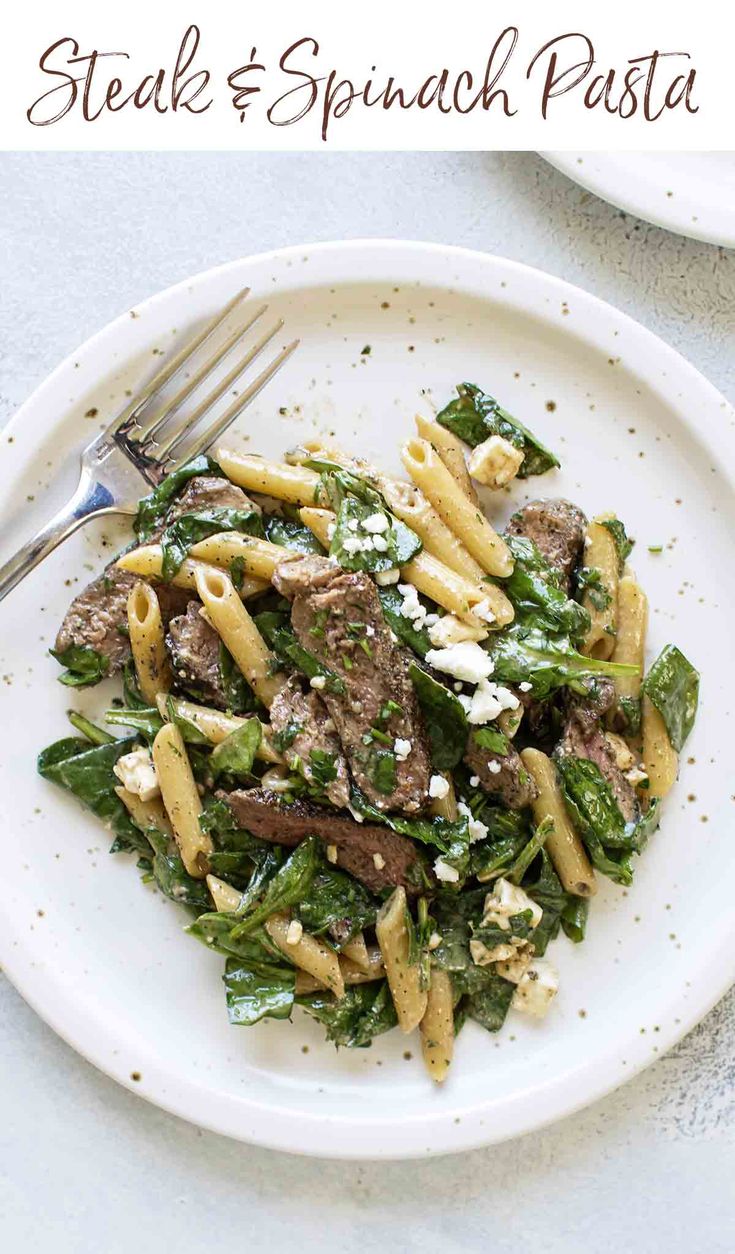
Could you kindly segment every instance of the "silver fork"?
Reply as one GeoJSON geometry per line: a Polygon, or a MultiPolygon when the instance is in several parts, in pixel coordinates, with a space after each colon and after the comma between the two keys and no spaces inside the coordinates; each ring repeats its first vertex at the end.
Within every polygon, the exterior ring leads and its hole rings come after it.
{"type": "Polygon", "coordinates": [[[0,569],[0,601],[60,543],[92,517],[111,514],[135,515],[139,497],[160,483],[166,475],[205,451],[233,422],[284,364],[300,343],[297,339],[286,345],[217,418],[197,435],[194,429],[285,325],[280,318],[251,345],[209,392],[182,424],[170,426],[168,421],[268,310],[266,304],[246,315],[246,319],[187,380],[163,407],[146,419],[144,413],[166,385],[185,369],[186,365],[250,293],[247,288],[239,292],[211,322],[164,365],[115,420],[82,451],[80,481],[70,501],[0,569]]]}

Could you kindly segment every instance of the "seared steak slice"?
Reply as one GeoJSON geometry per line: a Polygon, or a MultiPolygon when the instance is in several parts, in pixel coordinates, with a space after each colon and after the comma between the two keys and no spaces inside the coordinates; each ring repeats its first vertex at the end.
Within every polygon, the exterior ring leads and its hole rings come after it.
{"type": "Polygon", "coordinates": [[[616,762],[613,748],[603,732],[599,719],[611,703],[611,684],[607,681],[597,681],[597,690],[587,704],[577,698],[569,704],[569,714],[563,735],[556,750],[557,754],[585,758],[595,763],[609,786],[626,822],[635,822],[640,816],[640,809],[635,791],[616,762]]]}
{"type": "Polygon", "coordinates": [[[197,600],[190,600],[185,613],[170,621],[166,638],[166,644],[173,671],[179,684],[199,697],[205,703],[224,710],[228,704],[220,670],[220,637],[201,615],[201,603],[197,600]]]}
{"type": "Polygon", "coordinates": [[[347,807],[350,794],[346,761],[329,712],[315,691],[311,690],[304,691],[301,680],[293,674],[275,698],[270,709],[270,730],[281,740],[283,755],[290,764],[298,757],[306,779],[312,783],[319,775],[318,766],[326,761],[327,767],[336,771],[336,777],[328,783],[324,791],[328,800],[339,809],[347,807]]]}
{"type": "Polygon", "coordinates": [[[502,804],[511,809],[521,809],[527,807],[537,797],[537,789],[533,780],[525,768],[516,749],[509,742],[506,754],[502,755],[481,747],[472,734],[468,741],[464,757],[465,763],[478,778],[481,787],[484,791],[497,797],[502,804]]]}
{"type": "Polygon", "coordinates": [[[246,495],[243,490],[225,478],[201,475],[193,477],[172,503],[166,517],[166,525],[185,514],[216,507],[223,507],[261,512],[261,508],[246,495]]]}
{"type": "Polygon", "coordinates": [[[422,716],[409,674],[407,658],[393,643],[375,586],[367,574],[346,572],[327,558],[307,557],[279,564],[273,581],[279,591],[293,600],[292,625],[300,643],[341,679],[345,692],[338,694],[326,688],[319,692],[333,720],[355,782],[376,808],[416,813],[427,803],[430,772],[430,759],[422,716]]]}
{"type": "Polygon", "coordinates": [[[372,891],[378,893],[394,886],[403,886],[409,894],[417,892],[420,886],[420,864],[416,850],[410,839],[382,826],[365,822],[361,824],[350,817],[302,800],[287,804],[275,793],[261,789],[217,793],[230,806],[239,825],[258,838],[293,848],[309,835],[317,835],[327,847],[332,846],[336,849],[337,865],[359,879],[372,891]]]}
{"type": "MultiPolygon", "coordinates": [[[[130,656],[130,647],[127,635],[123,634],[127,624],[127,598],[138,577],[111,564],[73,600],[58,631],[54,649],[60,652],[73,645],[90,647],[109,658],[111,674],[120,669],[130,656]]],[[[173,586],[161,584],[155,586],[165,624],[172,615],[181,613],[190,594],[173,586]]]]}
{"type": "Polygon", "coordinates": [[[534,542],[546,560],[560,574],[562,587],[568,593],[570,589],[571,577],[582,553],[587,522],[584,514],[577,506],[563,499],[534,500],[511,516],[506,530],[508,534],[526,537],[534,542]]]}

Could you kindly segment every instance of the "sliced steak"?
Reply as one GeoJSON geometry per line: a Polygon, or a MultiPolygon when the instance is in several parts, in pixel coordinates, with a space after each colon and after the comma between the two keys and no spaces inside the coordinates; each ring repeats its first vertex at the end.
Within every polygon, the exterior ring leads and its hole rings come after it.
{"type": "Polygon", "coordinates": [[[201,475],[192,478],[178,496],[174,498],[166,517],[166,525],[185,514],[216,507],[223,507],[261,512],[261,507],[245,494],[243,490],[225,478],[201,475]]]}
{"type": "Polygon", "coordinates": [[[496,796],[501,803],[511,809],[522,809],[530,805],[537,795],[536,785],[524,766],[516,749],[509,742],[506,754],[502,755],[479,746],[474,735],[470,735],[464,758],[465,763],[478,778],[480,786],[487,793],[496,796]]]}
{"type": "Polygon", "coordinates": [[[575,505],[563,499],[544,499],[531,502],[511,516],[506,530],[508,534],[525,537],[533,541],[549,564],[559,573],[564,590],[569,593],[572,575],[579,562],[583,549],[587,520],[582,511],[575,505]]]}
{"type": "MultiPolygon", "coordinates": [[[[130,646],[125,630],[127,626],[127,599],[130,591],[140,577],[117,568],[113,562],[72,601],[57,634],[55,649],[60,652],[73,645],[90,647],[109,658],[111,674],[119,670],[130,656],[130,646]]],[[[156,588],[164,624],[174,615],[182,612],[190,596],[187,592],[169,585],[159,584],[156,588]]]]}
{"type": "Polygon", "coordinates": [[[301,644],[339,677],[345,688],[339,695],[324,689],[319,692],[332,718],[356,784],[377,808],[415,813],[427,805],[430,770],[429,750],[421,712],[409,675],[407,656],[393,643],[375,586],[367,574],[346,572],[326,558],[307,557],[279,564],[273,580],[279,591],[293,600],[292,626],[301,644]],[[409,744],[407,755],[394,752],[396,740],[409,744]]]}
{"type": "Polygon", "coordinates": [[[227,707],[227,698],[220,670],[220,639],[217,633],[200,614],[201,604],[198,600],[189,600],[185,613],[169,621],[166,644],[173,672],[179,684],[207,704],[223,709],[227,707]]]}
{"type": "Polygon", "coordinates": [[[316,692],[312,690],[305,691],[301,680],[293,674],[275,698],[270,709],[270,723],[272,732],[282,739],[284,756],[289,764],[298,758],[307,781],[314,783],[324,776],[318,767],[326,762],[329,773],[336,770],[336,777],[328,782],[324,791],[328,800],[339,809],[347,807],[350,794],[347,766],[333,721],[326,707],[316,692]]]}
{"type": "Polygon", "coordinates": [[[261,789],[217,793],[230,806],[239,825],[258,838],[290,847],[296,846],[307,836],[316,835],[328,846],[336,848],[337,864],[363,882],[372,891],[378,893],[394,886],[403,886],[409,894],[420,890],[423,868],[415,847],[409,838],[393,832],[389,828],[365,822],[361,824],[349,817],[301,800],[287,804],[275,793],[261,789]]]}
{"type": "Polygon", "coordinates": [[[576,698],[569,703],[567,720],[563,735],[556,750],[557,754],[585,758],[595,763],[609,786],[626,822],[634,822],[640,817],[640,809],[635,791],[616,761],[614,749],[604,734],[599,720],[612,703],[611,681],[597,681],[590,700],[586,703],[576,698]]]}

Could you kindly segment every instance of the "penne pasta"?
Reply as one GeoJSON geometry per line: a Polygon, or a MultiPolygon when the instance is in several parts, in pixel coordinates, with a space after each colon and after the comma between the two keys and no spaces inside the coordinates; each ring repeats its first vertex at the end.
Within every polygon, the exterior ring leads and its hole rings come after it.
{"type": "MultiPolygon", "coordinates": [[[[199,705],[182,698],[161,694],[157,699],[157,706],[162,717],[168,721],[168,701],[172,702],[177,715],[191,723],[214,745],[221,743],[228,736],[248,721],[245,717],[237,716],[212,708],[199,705]]],[[[261,760],[272,763],[282,763],[282,757],[273,746],[270,739],[270,727],[266,724],[261,724],[262,738],[255,756],[261,760]]]]}
{"type": "Polygon", "coordinates": [[[442,460],[428,442],[416,437],[407,441],[402,450],[403,462],[411,477],[447,524],[455,533],[486,573],[500,577],[508,577],[513,571],[513,558],[505,542],[494,530],[482,512],[462,491],[442,460]]]}
{"type": "Polygon", "coordinates": [[[268,708],[283,683],[283,677],[272,674],[275,660],[235,590],[229,576],[216,568],[196,572],[197,590],[213,626],[231,654],[240,670],[260,701],[268,708]]]}
{"type": "Polygon", "coordinates": [[[453,1057],[454,1043],[453,989],[449,974],[435,967],[431,973],[426,1009],[420,1024],[422,1055],[427,1070],[434,1082],[441,1083],[446,1077],[453,1057]]]}
{"type": "Polygon", "coordinates": [[[648,696],[644,694],[641,709],[642,752],[643,766],[649,780],[648,796],[652,798],[662,798],[669,792],[676,780],[678,773],[678,755],[670,742],[663,718],[648,696]]]}
{"type": "Polygon", "coordinates": [[[381,488],[386,501],[393,514],[407,525],[419,536],[426,552],[430,553],[463,577],[479,583],[484,579],[485,573],[482,567],[470,554],[459,538],[442,519],[421,491],[413,485],[381,478],[381,488]]]}
{"type": "Polygon", "coordinates": [[[357,936],[353,937],[350,941],[343,945],[340,954],[348,959],[361,969],[367,971],[370,969],[370,960],[366,943],[362,931],[357,936]]]}
{"type": "Polygon", "coordinates": [[[276,569],[280,563],[294,557],[294,553],[282,547],[256,537],[248,537],[235,532],[223,532],[206,538],[193,546],[191,552],[194,559],[229,571],[231,563],[236,560],[242,564],[249,577],[256,580],[265,587],[271,580],[276,569]]]}
{"type": "Polygon", "coordinates": [[[159,693],[166,693],[171,685],[171,675],[166,651],[163,626],[159,602],[155,590],[141,579],[132,588],[127,599],[127,618],[131,650],[139,685],[142,695],[149,704],[154,704],[159,693]]]}
{"type": "Polygon", "coordinates": [[[637,703],[639,699],[643,673],[648,613],[647,597],[633,575],[626,574],[619,580],[618,591],[617,633],[612,661],[638,667],[638,674],[616,676],[614,682],[616,699],[614,713],[614,721],[624,732],[627,721],[624,704],[627,700],[637,703]]]}
{"type": "Polygon", "coordinates": [[[475,505],[479,505],[479,497],[469,474],[465,453],[466,447],[460,439],[452,432],[438,423],[420,415],[415,415],[415,422],[419,436],[431,444],[461,489],[475,505]]]}
{"type": "Polygon", "coordinates": [[[185,867],[188,873],[196,878],[203,878],[206,872],[206,856],[213,848],[210,837],[202,831],[200,823],[202,804],[180,731],[174,724],[166,723],[157,734],[152,749],[153,759],[164,805],[185,867]]]}
{"type": "Polygon", "coordinates": [[[589,524],[585,541],[584,564],[586,569],[600,571],[599,582],[592,591],[586,590],[581,601],[590,614],[591,626],[581,650],[583,654],[605,660],[610,660],[615,649],[616,639],[618,588],[618,556],[614,538],[608,528],[602,525],[602,520],[609,516],[603,515],[589,524]]]}
{"type": "Polygon", "coordinates": [[[253,454],[240,454],[219,450],[216,455],[218,463],[230,480],[247,491],[263,494],[298,506],[319,505],[320,475],[304,466],[272,462],[253,454]]]}
{"type": "MultiPolygon", "coordinates": [[[[345,985],[352,985],[368,983],[385,977],[385,970],[379,948],[372,945],[368,951],[368,967],[362,968],[342,953],[339,957],[340,970],[345,985]]],[[[295,993],[301,995],[318,991],[326,987],[319,980],[300,969],[296,975],[295,993]]]]}
{"type": "Polygon", "coordinates": [[[208,874],[205,880],[217,912],[235,913],[240,905],[242,894],[232,886],[214,875],[208,874]]]}
{"type": "MultiPolygon", "coordinates": [[[[115,563],[119,568],[155,581],[161,581],[163,556],[160,545],[145,545],[124,554],[115,563]]],[[[196,571],[205,566],[204,562],[186,558],[171,582],[175,586],[196,591],[196,571]]],[[[261,593],[268,588],[268,582],[254,578],[245,578],[238,594],[244,599],[261,593]]]]}
{"type": "Polygon", "coordinates": [[[597,892],[597,884],[593,868],[583,844],[567,815],[553,762],[542,752],[533,748],[526,748],[520,754],[522,761],[537,786],[538,794],[532,805],[534,821],[537,826],[546,818],[551,818],[555,828],[547,837],[545,845],[562,885],[566,891],[582,897],[590,897],[597,892]]]}
{"type": "Polygon", "coordinates": [[[380,909],[376,923],[376,933],[400,1027],[403,1032],[408,1033],[418,1026],[425,1013],[427,1002],[427,991],[421,988],[419,963],[409,963],[409,935],[406,923],[407,903],[405,888],[398,887],[380,909]]]}
{"type": "Polygon", "coordinates": [[[318,938],[303,931],[298,923],[296,929],[296,939],[292,930],[296,921],[290,919],[289,913],[281,912],[270,916],[265,924],[265,929],[278,948],[298,967],[317,980],[339,998],[344,997],[345,985],[337,954],[318,938]]]}
{"type": "Polygon", "coordinates": [[[299,510],[300,519],[312,532],[316,538],[328,552],[331,542],[330,530],[335,522],[335,516],[332,511],[313,507],[305,507],[299,510]]]}
{"type": "Polygon", "coordinates": [[[143,831],[152,827],[169,837],[173,837],[173,832],[161,798],[155,797],[145,801],[122,786],[117,786],[114,791],[126,808],[134,823],[143,831]]]}

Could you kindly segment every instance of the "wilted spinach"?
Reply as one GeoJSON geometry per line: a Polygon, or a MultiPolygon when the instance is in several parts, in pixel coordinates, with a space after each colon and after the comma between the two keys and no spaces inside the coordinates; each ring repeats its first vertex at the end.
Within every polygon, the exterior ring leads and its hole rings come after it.
{"type": "Polygon", "coordinates": [[[81,688],[97,684],[109,673],[110,659],[104,654],[87,645],[71,645],[63,650],[49,649],[50,653],[59,664],[68,668],[57,679],[66,686],[81,688]]]}
{"type": "Polygon", "coordinates": [[[670,742],[676,751],[680,752],[690,733],[694,724],[698,707],[699,673],[676,646],[669,644],[662,651],[651,667],[642,684],[642,689],[663,719],[670,742]]]}
{"type": "Polygon", "coordinates": [[[323,554],[324,550],[312,532],[300,522],[275,514],[263,515],[263,524],[266,538],[269,542],[295,551],[304,554],[323,554]]]}
{"type": "Polygon", "coordinates": [[[320,861],[320,842],[315,835],[305,839],[279,868],[265,886],[263,894],[252,909],[240,907],[244,914],[232,932],[235,939],[250,934],[275,912],[299,903],[308,892],[320,861]]]}
{"type": "MultiPolygon", "coordinates": [[[[400,641],[408,646],[419,656],[423,658],[432,646],[427,630],[423,628],[416,628],[410,620],[402,615],[401,610],[403,603],[403,597],[395,585],[377,589],[384,616],[389,626],[400,641]]],[[[419,601],[427,610],[435,607],[430,607],[424,598],[419,597],[419,601]]]]}
{"type": "Polygon", "coordinates": [[[136,746],[135,739],[123,739],[90,748],[87,741],[69,737],[54,743],[39,755],[37,765],[39,773],[45,778],[61,786],[74,795],[112,830],[115,835],[112,851],[133,850],[149,853],[148,842],[132,821],[115,790],[119,783],[113,772],[113,766],[119,757],[132,751],[136,746]]]}
{"type": "Polygon", "coordinates": [[[463,383],[457,386],[458,397],[437,414],[437,421],[473,447],[492,436],[500,436],[524,453],[524,459],[518,472],[519,479],[541,474],[560,465],[558,458],[549,450],[521,423],[500,406],[494,398],[484,393],[475,384],[463,383]]]}
{"type": "Polygon", "coordinates": [[[493,677],[497,682],[515,684],[530,681],[533,698],[543,699],[558,688],[595,675],[613,676],[635,674],[637,667],[605,661],[577,653],[567,636],[557,635],[529,626],[515,623],[495,636],[488,647],[495,665],[493,677]]]}
{"type": "Polygon", "coordinates": [[[166,476],[154,491],[140,501],[134,525],[139,543],[146,543],[163,522],[173,500],[181,490],[192,478],[201,475],[224,477],[224,473],[216,462],[207,455],[201,455],[166,476]]]}
{"type": "Polygon", "coordinates": [[[560,587],[558,574],[543,556],[533,541],[523,536],[505,535],[505,539],[514,559],[513,573],[502,582],[502,586],[512,603],[515,611],[516,621],[551,632],[569,636],[574,642],[584,638],[589,629],[590,619],[588,612],[577,602],[568,598],[560,587]]]}
{"type": "Polygon", "coordinates": [[[224,532],[232,532],[264,538],[265,534],[261,515],[255,510],[216,506],[206,508],[182,515],[166,527],[161,538],[162,556],[162,578],[167,582],[173,579],[193,546],[210,536],[224,532]]]}
{"type": "Polygon", "coordinates": [[[282,1020],[290,1016],[294,1002],[295,974],[294,968],[264,958],[260,961],[246,964],[235,958],[228,958],[223,978],[229,1022],[237,1026],[251,1026],[266,1017],[282,1020]]]}
{"type": "Polygon", "coordinates": [[[330,994],[321,992],[297,997],[296,1002],[309,1014],[326,1026],[327,1038],[338,1046],[357,1048],[369,1046],[374,1037],[394,1027],[398,1020],[387,983],[383,980],[347,987],[344,998],[337,1000],[330,994]]]}
{"type": "Polygon", "coordinates": [[[467,717],[464,708],[456,695],[416,664],[412,662],[409,667],[409,675],[417,695],[430,741],[432,766],[439,771],[452,769],[462,758],[466,745],[468,733],[467,717]]]}
{"type": "Polygon", "coordinates": [[[245,777],[251,774],[254,760],[262,738],[262,728],[259,720],[253,717],[237,728],[213,749],[210,759],[210,766],[214,780],[224,774],[232,776],[245,777]]]}

